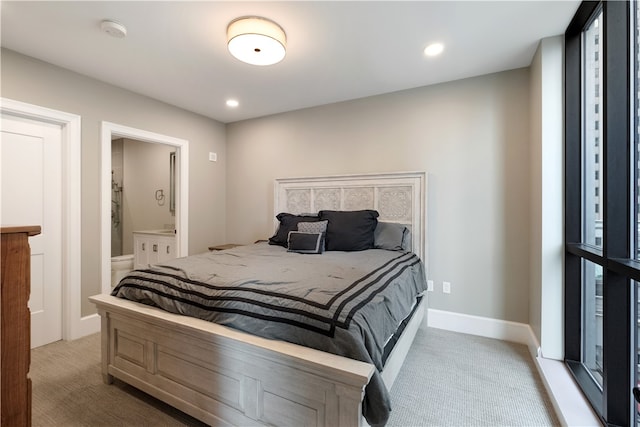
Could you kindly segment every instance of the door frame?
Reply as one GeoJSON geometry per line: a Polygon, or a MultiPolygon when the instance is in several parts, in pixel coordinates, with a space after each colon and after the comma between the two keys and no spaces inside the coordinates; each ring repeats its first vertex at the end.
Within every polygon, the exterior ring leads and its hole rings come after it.
{"type": "Polygon", "coordinates": [[[102,269],[101,274],[102,282],[101,287],[102,293],[111,293],[111,180],[112,174],[111,155],[112,139],[117,138],[127,138],[150,143],[169,145],[176,148],[176,160],[179,167],[179,173],[176,177],[176,229],[177,257],[188,256],[188,224],[189,144],[188,140],[173,137],[130,127],[104,121],[101,124],[101,158],[102,162],[101,177],[101,249],[102,269]]]}
{"type": "Polygon", "coordinates": [[[82,317],[81,308],[81,129],[81,116],[6,98],[0,97],[0,113],[4,115],[26,118],[38,122],[52,123],[61,127],[62,147],[62,268],[62,340],[72,340],[82,337],[95,331],[95,315],[82,317]]]}

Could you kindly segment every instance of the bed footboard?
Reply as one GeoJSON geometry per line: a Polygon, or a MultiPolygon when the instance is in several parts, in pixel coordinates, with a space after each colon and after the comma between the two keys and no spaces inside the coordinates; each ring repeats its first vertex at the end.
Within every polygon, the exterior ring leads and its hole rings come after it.
{"type": "Polygon", "coordinates": [[[97,306],[102,319],[102,373],[105,383],[111,383],[114,377],[134,386],[210,425],[344,426],[360,426],[362,421],[361,406],[365,388],[375,369],[373,365],[284,342],[264,339],[201,320],[169,313],[137,303],[106,295],[97,295],[89,299],[97,306]]]}

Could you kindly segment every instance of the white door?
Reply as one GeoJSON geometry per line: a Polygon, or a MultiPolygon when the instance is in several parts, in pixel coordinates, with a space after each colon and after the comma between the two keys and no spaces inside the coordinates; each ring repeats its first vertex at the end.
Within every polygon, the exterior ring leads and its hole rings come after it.
{"type": "Polygon", "coordinates": [[[31,256],[31,290],[29,304],[31,315],[31,348],[36,347],[62,339],[62,202],[62,139],[60,126],[3,115],[2,122],[0,144],[0,222],[4,225],[40,225],[42,230],[41,234],[30,238],[31,256]]]}

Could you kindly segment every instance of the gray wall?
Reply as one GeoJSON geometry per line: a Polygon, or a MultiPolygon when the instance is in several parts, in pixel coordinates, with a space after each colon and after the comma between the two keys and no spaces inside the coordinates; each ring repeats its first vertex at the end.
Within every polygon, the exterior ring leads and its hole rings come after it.
{"type": "Polygon", "coordinates": [[[170,211],[170,168],[169,163],[170,153],[175,151],[175,147],[161,144],[149,143],[124,138],[123,207],[123,254],[133,254],[133,232],[138,231],[173,228],[166,225],[175,224],[175,218],[170,211]],[[155,195],[156,190],[163,190],[164,200],[160,202],[156,200],[155,195]]]}
{"type": "Polygon", "coordinates": [[[490,75],[234,123],[227,126],[227,236],[229,242],[246,243],[270,236],[273,231],[273,182],[274,178],[331,174],[424,170],[429,173],[428,224],[429,251],[428,258],[428,277],[435,280],[435,292],[430,294],[430,308],[525,323],[529,323],[529,233],[530,229],[529,166],[529,69],[520,69],[490,75]],[[442,294],[442,281],[452,282],[451,294],[442,294]]]}
{"type": "Polygon", "coordinates": [[[190,140],[190,178],[189,253],[203,252],[209,244],[246,243],[272,235],[273,183],[274,178],[331,174],[421,170],[429,172],[429,278],[435,280],[435,292],[430,294],[430,308],[512,321],[529,323],[529,311],[539,309],[539,304],[529,305],[530,290],[530,252],[531,215],[536,215],[536,197],[530,197],[530,69],[522,69],[336,104],[303,110],[227,125],[10,51],[2,50],[2,96],[17,100],[82,115],[82,286],[83,316],[95,311],[85,298],[100,291],[100,249],[97,243],[100,217],[100,121],[106,121],[190,140]],[[441,292],[443,280],[453,283],[450,296],[441,292]],[[218,163],[208,162],[208,151],[218,152],[218,163]]]}
{"type": "Polygon", "coordinates": [[[225,225],[226,221],[225,198],[226,178],[225,125],[213,120],[96,80],[8,50],[2,50],[0,91],[3,97],[80,115],[82,119],[82,190],[81,194],[82,244],[81,276],[82,284],[82,316],[96,312],[94,307],[86,298],[100,292],[101,279],[100,274],[101,256],[99,242],[100,218],[100,124],[105,121],[188,140],[190,158],[189,253],[206,251],[208,245],[226,242],[225,225]],[[218,152],[218,162],[208,162],[208,151],[218,152]]]}

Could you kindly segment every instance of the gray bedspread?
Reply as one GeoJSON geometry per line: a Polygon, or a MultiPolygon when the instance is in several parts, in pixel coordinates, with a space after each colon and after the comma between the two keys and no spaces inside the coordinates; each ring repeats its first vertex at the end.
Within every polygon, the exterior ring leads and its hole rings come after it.
{"type": "MultiPolygon", "coordinates": [[[[159,307],[167,311],[204,319],[263,337],[287,341],[374,364],[378,371],[382,370],[382,358],[385,342],[395,331],[399,324],[410,312],[418,295],[427,290],[423,264],[415,254],[375,249],[357,252],[330,251],[319,255],[305,255],[288,252],[285,248],[259,243],[218,252],[211,252],[177,259],[142,270],[135,270],[123,279],[113,291],[112,295],[159,307]]],[[[366,389],[362,412],[370,425],[385,425],[391,409],[388,393],[377,370],[366,389]]]]}

